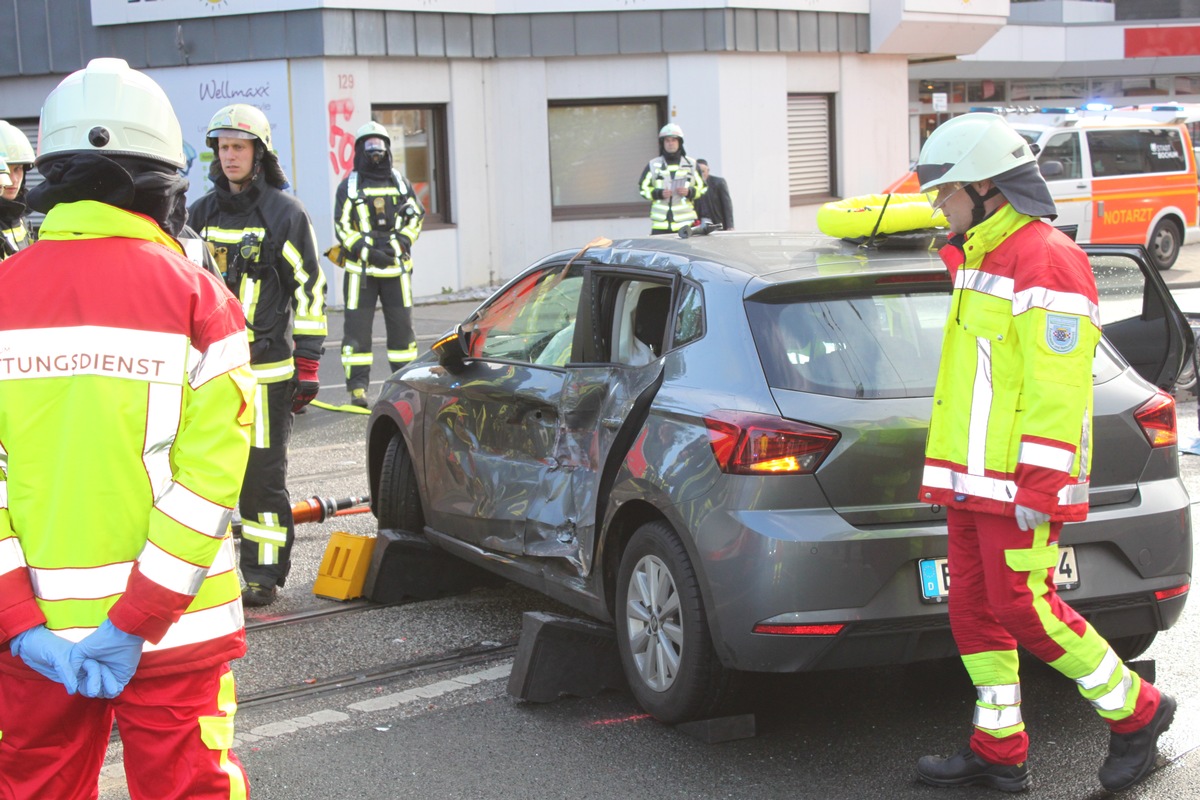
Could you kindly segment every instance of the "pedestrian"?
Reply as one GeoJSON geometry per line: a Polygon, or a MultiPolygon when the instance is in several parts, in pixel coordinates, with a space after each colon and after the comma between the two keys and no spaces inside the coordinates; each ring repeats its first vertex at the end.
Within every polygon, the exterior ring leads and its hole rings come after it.
{"type": "Polygon", "coordinates": [[[387,337],[387,357],[392,373],[411,362],[417,355],[417,343],[412,322],[411,249],[421,231],[425,212],[408,180],[393,167],[390,136],[385,126],[373,121],[364,124],[355,135],[354,168],[337,188],[335,200],[335,232],[343,252],[345,310],[344,331],[341,355],[351,404],[366,408],[370,369],[373,361],[372,329],[377,299],[382,305],[387,337]]]}
{"type": "Polygon", "coordinates": [[[662,127],[659,133],[659,155],[648,163],[642,174],[639,184],[640,194],[652,202],[650,214],[652,235],[669,234],[691,225],[698,219],[694,203],[707,191],[695,161],[685,154],[683,131],[679,125],[671,123],[662,127]]]}
{"type": "Polygon", "coordinates": [[[243,304],[250,341],[251,364],[258,382],[250,455],[239,503],[242,531],[239,560],[246,587],[241,597],[247,606],[264,606],[273,603],[289,572],[294,529],[287,483],[287,449],[294,418],[317,394],[319,360],[326,331],[325,279],[319,265],[314,230],[302,203],[284,190],[289,185],[271,143],[270,122],[261,110],[245,103],[220,108],[208,126],[206,142],[215,155],[211,175],[215,187],[193,204],[188,213],[188,224],[213,246],[226,283],[243,304]],[[290,316],[293,342],[287,341],[290,316]]]}
{"type": "Polygon", "coordinates": [[[1001,116],[970,112],[937,127],[922,149],[917,166],[922,192],[938,191],[934,207],[944,211],[952,237],[941,251],[954,285],[945,331],[927,445],[920,500],[947,508],[950,624],[977,698],[970,745],[949,758],[925,756],[917,764],[920,780],[938,786],[980,784],[1007,791],[1021,791],[1030,783],[1018,671],[1018,644],[1071,679],[1110,729],[1109,752],[1098,772],[1101,784],[1110,791],[1124,790],[1144,778],[1153,767],[1159,735],[1171,725],[1177,703],[1125,665],[1110,645],[1057,594],[1053,580],[1062,523],[1086,519],[1092,442],[1094,352],[1100,338],[1097,290],[1087,256],[1071,239],[1039,218],[1056,216],[1056,208],[1029,145],[1001,116]]]}
{"type": "Polygon", "coordinates": [[[243,615],[229,523],[247,459],[254,387],[243,314],[223,283],[188,262],[173,234],[188,182],[176,171],[184,165],[181,129],[166,95],[157,84],[119,59],[101,58],[62,80],[42,106],[38,168],[46,179],[29,193],[30,207],[46,214],[38,242],[5,261],[0,277],[0,543],[0,798],[94,798],[115,718],[120,731],[129,797],[139,800],[247,797],[247,778],[230,748],[237,702],[230,662],[245,653],[243,615]]]}
{"type": "Polygon", "coordinates": [[[711,174],[708,162],[704,159],[697,159],[696,163],[707,190],[696,202],[696,211],[702,221],[706,219],[722,226],[722,230],[733,230],[734,226],[732,203],[727,182],[724,178],[711,174]]]}
{"type": "Polygon", "coordinates": [[[9,183],[0,190],[0,261],[26,247],[34,241],[26,219],[26,208],[27,188],[25,178],[27,171],[34,166],[35,155],[28,139],[20,129],[4,120],[0,120],[0,156],[8,165],[9,183]]]}

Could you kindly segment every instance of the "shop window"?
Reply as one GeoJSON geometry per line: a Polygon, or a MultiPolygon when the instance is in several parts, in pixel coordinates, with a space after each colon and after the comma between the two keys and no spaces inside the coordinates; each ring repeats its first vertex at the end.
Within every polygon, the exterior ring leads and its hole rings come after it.
{"type": "Polygon", "coordinates": [[[788,95],[788,182],[791,205],[807,204],[832,197],[835,192],[835,138],[833,128],[832,97],[828,95],[788,95]]]}
{"type": "Polygon", "coordinates": [[[1013,81],[1010,88],[1009,99],[1014,102],[1053,100],[1076,100],[1085,96],[1086,85],[1084,80],[1067,80],[1063,81],[1013,81]]]}
{"type": "Polygon", "coordinates": [[[372,119],[387,128],[391,137],[393,164],[412,184],[426,212],[425,225],[452,222],[446,132],[446,112],[444,106],[420,106],[372,105],[372,119]]]}
{"type": "Polygon", "coordinates": [[[648,162],[658,154],[658,132],[666,120],[666,105],[663,99],[622,99],[609,101],[552,101],[548,108],[548,122],[552,219],[644,216],[648,211],[647,201],[639,194],[639,179],[648,162]]]}

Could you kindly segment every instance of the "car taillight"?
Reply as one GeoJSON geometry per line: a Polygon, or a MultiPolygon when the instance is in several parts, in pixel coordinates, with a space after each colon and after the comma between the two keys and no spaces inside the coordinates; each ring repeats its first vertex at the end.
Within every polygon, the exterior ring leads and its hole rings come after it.
{"type": "Polygon", "coordinates": [[[733,474],[804,474],[814,472],[841,436],[834,431],[777,417],[746,412],[716,410],[706,416],[705,421],[714,455],[722,471],[733,474]]]}
{"type": "Polygon", "coordinates": [[[1154,449],[1177,445],[1178,439],[1174,399],[1160,389],[1155,396],[1142,405],[1134,415],[1148,441],[1154,449]]]}

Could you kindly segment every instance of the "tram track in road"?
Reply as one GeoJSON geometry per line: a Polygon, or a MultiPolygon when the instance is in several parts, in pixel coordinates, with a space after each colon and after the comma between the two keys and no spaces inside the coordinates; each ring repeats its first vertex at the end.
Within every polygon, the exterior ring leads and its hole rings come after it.
{"type": "Polygon", "coordinates": [[[267,616],[247,615],[245,626],[248,633],[255,631],[293,625],[343,615],[355,614],[405,604],[412,601],[390,604],[381,604],[365,600],[345,602],[332,607],[304,609],[267,616]]]}

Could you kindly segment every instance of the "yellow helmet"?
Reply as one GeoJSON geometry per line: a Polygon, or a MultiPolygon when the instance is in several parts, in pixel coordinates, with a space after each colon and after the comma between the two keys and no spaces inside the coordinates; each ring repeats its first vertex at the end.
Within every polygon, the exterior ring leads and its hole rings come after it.
{"type": "Polygon", "coordinates": [[[265,114],[257,107],[247,104],[234,104],[222,108],[213,117],[209,124],[206,136],[206,144],[211,149],[215,149],[217,145],[216,139],[221,136],[249,139],[257,139],[262,142],[267,151],[272,151],[270,124],[265,114]]]}
{"type": "MultiPolygon", "coordinates": [[[[54,156],[78,153],[136,156],[164,163],[178,169],[185,167],[181,129],[170,102],[162,88],[146,75],[129,67],[125,60],[117,58],[97,58],[61,81],[45,100],[40,118],[38,164],[54,156]]],[[[19,159],[11,159],[11,163],[20,163],[19,159]]]]}
{"type": "Polygon", "coordinates": [[[31,166],[35,160],[34,150],[25,134],[20,129],[4,120],[0,120],[0,153],[9,164],[31,166]]]}

